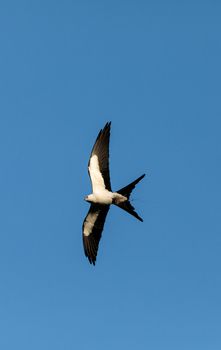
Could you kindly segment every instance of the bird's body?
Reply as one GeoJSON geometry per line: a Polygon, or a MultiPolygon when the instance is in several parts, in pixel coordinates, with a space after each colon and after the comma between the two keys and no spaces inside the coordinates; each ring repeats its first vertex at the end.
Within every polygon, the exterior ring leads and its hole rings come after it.
{"type": "Polygon", "coordinates": [[[94,203],[104,205],[111,205],[113,200],[113,196],[112,192],[111,192],[107,190],[102,190],[104,191],[95,192],[89,195],[85,198],[85,200],[91,203],[94,203]]]}
{"type": "Polygon", "coordinates": [[[139,220],[143,221],[135,211],[129,200],[130,194],[137,184],[145,175],[140,176],[139,178],[120,190],[113,193],[111,189],[109,166],[109,149],[110,127],[111,123],[107,123],[104,128],[99,133],[92,150],[88,165],[89,177],[90,175],[92,186],[92,194],[85,197],[85,200],[91,203],[89,211],[83,223],[83,241],[85,254],[89,261],[95,265],[98,247],[107,214],[111,205],[114,204],[128,212],[139,220]]]}
{"type": "Polygon", "coordinates": [[[116,192],[112,192],[105,189],[104,190],[95,192],[89,195],[84,199],[87,201],[93,203],[102,204],[100,205],[105,205],[118,204],[122,202],[127,201],[127,198],[121,195],[116,192]]]}

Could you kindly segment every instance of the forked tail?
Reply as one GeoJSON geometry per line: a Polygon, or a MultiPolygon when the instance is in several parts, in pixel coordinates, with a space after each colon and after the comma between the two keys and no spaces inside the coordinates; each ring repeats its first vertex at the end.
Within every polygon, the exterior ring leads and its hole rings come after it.
{"type": "Polygon", "coordinates": [[[143,222],[143,219],[136,213],[135,209],[131,204],[129,200],[130,196],[131,193],[137,184],[139,182],[144,178],[145,174],[144,174],[138,178],[134,181],[128,185],[117,191],[117,193],[118,193],[126,197],[127,199],[127,201],[117,204],[117,206],[126,211],[130,214],[132,215],[139,220],[143,222]]]}

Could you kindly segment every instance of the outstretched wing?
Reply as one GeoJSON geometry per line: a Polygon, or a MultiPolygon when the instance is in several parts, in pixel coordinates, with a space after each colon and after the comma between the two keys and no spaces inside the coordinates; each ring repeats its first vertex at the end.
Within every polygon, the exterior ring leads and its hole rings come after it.
{"type": "Polygon", "coordinates": [[[110,132],[111,122],[105,124],[105,126],[99,133],[96,140],[92,150],[88,165],[89,175],[91,179],[92,186],[93,192],[97,192],[106,188],[107,190],[111,191],[110,175],[109,170],[109,148],[110,132]]]}
{"type": "Polygon", "coordinates": [[[90,263],[95,265],[98,248],[102,233],[106,217],[109,209],[109,205],[105,205],[91,204],[90,208],[86,217],[84,220],[83,225],[83,238],[84,252],[90,263]]]}

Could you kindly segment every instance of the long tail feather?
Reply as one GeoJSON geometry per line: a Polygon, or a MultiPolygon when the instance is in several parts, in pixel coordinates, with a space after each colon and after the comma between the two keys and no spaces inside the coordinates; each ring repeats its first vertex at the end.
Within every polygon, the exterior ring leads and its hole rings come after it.
{"type": "Polygon", "coordinates": [[[133,216],[142,222],[143,222],[143,219],[136,213],[135,209],[131,204],[129,200],[131,192],[135,188],[136,184],[144,178],[145,174],[144,174],[138,178],[134,181],[128,185],[117,191],[117,193],[118,193],[126,197],[127,199],[127,201],[117,204],[117,206],[126,211],[133,216]]]}
{"type": "Polygon", "coordinates": [[[130,195],[132,191],[135,187],[138,182],[139,182],[144,178],[145,174],[144,174],[138,178],[134,181],[128,185],[117,191],[117,193],[118,193],[124,196],[129,200],[130,195]]]}
{"type": "Polygon", "coordinates": [[[143,222],[143,220],[136,212],[134,208],[129,201],[124,201],[126,202],[123,202],[119,204],[117,204],[117,206],[126,211],[130,214],[136,218],[140,221],[143,222]]]}

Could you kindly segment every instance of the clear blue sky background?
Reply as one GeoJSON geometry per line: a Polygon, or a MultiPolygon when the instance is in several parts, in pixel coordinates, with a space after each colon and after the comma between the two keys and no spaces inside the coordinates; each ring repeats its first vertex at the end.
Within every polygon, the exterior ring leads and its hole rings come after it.
{"type": "Polygon", "coordinates": [[[0,348],[6,350],[69,350],[106,349],[221,350],[221,232],[220,215],[221,143],[220,139],[221,119],[221,67],[221,5],[220,1],[24,1],[0,1],[0,195],[0,348]],[[112,120],[111,153],[111,171],[113,188],[118,189],[145,172],[149,174],[135,190],[133,203],[144,220],[143,224],[117,208],[112,208],[108,217],[101,243],[96,267],[91,266],[83,255],[81,227],[89,206],[82,198],[91,191],[87,170],[87,163],[91,148],[99,130],[108,120],[112,120]]]}

